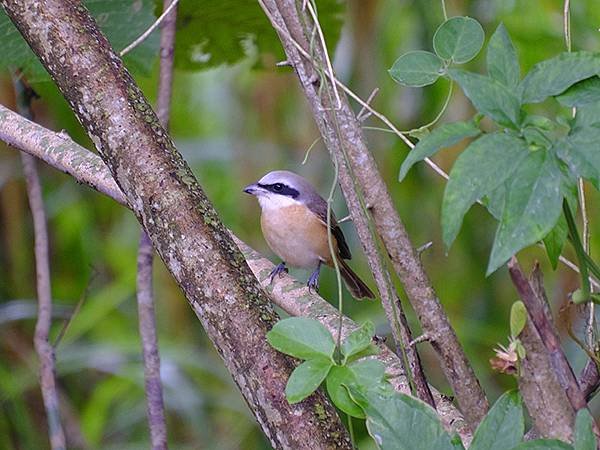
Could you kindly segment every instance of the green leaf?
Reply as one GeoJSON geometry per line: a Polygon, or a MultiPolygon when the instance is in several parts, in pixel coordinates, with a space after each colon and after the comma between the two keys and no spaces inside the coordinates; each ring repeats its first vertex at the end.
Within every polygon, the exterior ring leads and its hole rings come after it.
{"type": "Polygon", "coordinates": [[[313,319],[298,317],[291,317],[279,321],[267,334],[267,340],[276,350],[300,359],[308,359],[320,357],[327,359],[331,359],[335,348],[335,344],[331,335],[327,329],[320,323],[313,319]]]}
{"type": "Polygon", "coordinates": [[[556,98],[559,102],[565,106],[572,107],[580,107],[592,103],[596,103],[600,102],[600,78],[596,76],[576,83],[556,98]]]}
{"type": "Polygon", "coordinates": [[[576,416],[574,434],[574,450],[597,450],[597,439],[593,431],[593,419],[588,409],[584,408],[578,411],[576,416]]]}
{"type": "Polygon", "coordinates": [[[315,391],[327,376],[333,364],[330,360],[318,358],[306,361],[301,364],[293,371],[288,380],[285,391],[286,397],[290,404],[297,403],[303,400],[315,391]]]}
{"type": "MultiPolygon", "coordinates": [[[[255,57],[259,55],[272,54],[278,59],[284,59],[280,41],[273,27],[258,3],[245,0],[181,0],[178,6],[177,17],[177,38],[175,44],[175,66],[180,69],[189,70],[202,70],[223,65],[232,65],[248,57],[255,57]]],[[[344,2],[337,0],[319,0],[317,4],[319,21],[323,30],[328,49],[333,53],[340,35],[344,14],[344,2]]]]}
{"type": "Polygon", "coordinates": [[[344,360],[347,360],[348,358],[365,350],[370,346],[375,330],[373,323],[371,321],[367,321],[359,328],[346,337],[341,346],[341,351],[344,356],[344,360]]]}
{"type": "MultiPolygon", "coordinates": [[[[142,0],[133,2],[129,0],[88,0],[84,3],[115,49],[119,51],[136,39],[156,20],[153,10],[153,0],[142,0]]],[[[0,9],[0,42],[2,42],[2,56],[0,60],[0,71],[15,68],[21,68],[29,82],[50,81],[49,76],[33,52],[1,8],[0,9]]],[[[159,37],[158,31],[150,36],[124,57],[125,63],[130,70],[137,71],[145,75],[149,74],[158,55],[159,37]]]]}
{"type": "Polygon", "coordinates": [[[563,442],[559,440],[547,439],[538,439],[533,441],[524,442],[514,447],[512,450],[573,450],[572,446],[563,442]]]}
{"type": "Polygon", "coordinates": [[[390,388],[379,386],[368,389],[359,389],[350,385],[349,389],[352,399],[362,407],[367,416],[367,430],[381,450],[413,450],[417,449],[440,450],[455,450],[464,447],[459,443],[455,443],[442,426],[436,413],[431,407],[421,401],[404,394],[397,393],[390,388]]]}
{"type": "Polygon", "coordinates": [[[558,141],[556,145],[557,149],[557,156],[567,164],[574,176],[586,178],[593,183],[596,189],[600,189],[600,122],[589,126],[575,128],[570,135],[558,141]]]}
{"type": "Polygon", "coordinates": [[[493,133],[484,135],[469,145],[457,159],[451,171],[449,180],[446,186],[442,207],[442,217],[443,239],[448,249],[456,237],[461,226],[463,217],[474,202],[483,197],[492,193],[508,179],[519,166],[529,152],[524,141],[512,135],[501,133],[493,133]]]}
{"type": "Polygon", "coordinates": [[[526,325],[528,314],[526,309],[524,303],[520,301],[515,301],[512,306],[510,313],[510,325],[511,335],[514,339],[519,335],[526,325]]]}
{"type": "Polygon", "coordinates": [[[327,391],[331,399],[337,408],[349,415],[353,417],[364,419],[366,416],[361,407],[354,402],[348,393],[346,386],[352,386],[357,383],[355,375],[347,366],[333,366],[330,371],[326,379],[326,383],[327,391]]]}
{"type": "Polygon", "coordinates": [[[483,199],[483,203],[490,213],[496,220],[500,221],[503,213],[505,203],[506,191],[506,187],[504,182],[494,190],[483,199]]]}
{"type": "Polygon", "coordinates": [[[481,49],[484,41],[484,32],[478,21],[469,17],[452,17],[440,25],[436,31],[433,38],[433,43],[434,49],[438,56],[447,60],[451,60],[456,63],[465,63],[474,58],[481,49]]]}
{"type": "Polygon", "coordinates": [[[550,232],[557,222],[562,211],[561,174],[557,161],[553,154],[544,150],[530,152],[511,176],[512,181],[508,187],[502,219],[497,231],[492,250],[488,267],[487,274],[492,273],[518,251],[527,246],[538,242],[550,232]]]}
{"type": "Polygon", "coordinates": [[[582,51],[579,52],[563,53],[553,58],[541,62],[535,65],[523,80],[520,85],[521,96],[523,103],[537,103],[542,101],[549,97],[560,94],[579,81],[592,77],[600,73],[600,54],[582,51]]]}
{"type": "Polygon", "coordinates": [[[433,53],[425,51],[411,51],[399,57],[389,70],[389,74],[395,81],[404,86],[415,87],[423,87],[434,83],[443,73],[443,61],[433,53]]]}
{"type": "Polygon", "coordinates": [[[518,391],[508,391],[499,398],[479,425],[475,433],[469,450],[504,450],[511,449],[522,441],[524,430],[524,418],[523,414],[522,401],[518,391]]]}
{"type": "Polygon", "coordinates": [[[467,122],[456,122],[443,125],[433,130],[419,141],[415,147],[411,150],[401,166],[399,177],[399,181],[403,180],[409,170],[414,164],[431,156],[441,149],[447,147],[451,146],[461,141],[462,139],[479,135],[481,131],[475,122],[471,121],[467,122]]]}
{"type": "Polygon", "coordinates": [[[451,69],[447,72],[451,78],[457,82],[478,111],[496,121],[501,125],[514,128],[519,126],[520,120],[520,102],[516,95],[509,89],[493,78],[458,69],[451,69]]]}
{"type": "Polygon", "coordinates": [[[561,215],[553,229],[550,232],[543,240],[544,246],[553,270],[557,268],[560,256],[564,247],[567,238],[568,230],[565,218],[561,215]]]}
{"type": "Polygon", "coordinates": [[[513,89],[517,87],[520,79],[520,69],[517,54],[512,42],[504,25],[501,23],[491,37],[487,47],[487,68],[489,76],[493,78],[508,88],[513,89]]]}
{"type": "Polygon", "coordinates": [[[575,117],[574,121],[573,128],[581,128],[597,124],[600,126],[600,102],[582,106],[578,108],[575,117]]]}

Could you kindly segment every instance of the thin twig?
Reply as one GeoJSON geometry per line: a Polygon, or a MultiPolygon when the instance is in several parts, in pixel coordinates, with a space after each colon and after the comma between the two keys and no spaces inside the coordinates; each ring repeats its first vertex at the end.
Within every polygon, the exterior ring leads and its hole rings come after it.
{"type": "Polygon", "coordinates": [[[167,449],[167,434],[160,371],[160,361],[157,338],[152,280],[153,250],[152,243],[146,233],[142,230],[140,235],[137,266],[137,297],[139,321],[139,328],[142,344],[144,367],[145,389],[147,401],[147,413],[153,450],[167,449]]]}
{"type": "MultiPolygon", "coordinates": [[[[368,112],[364,106],[363,106],[357,115],[357,120],[361,121],[361,122],[366,120],[372,113],[369,110],[368,112]]],[[[367,104],[370,104],[379,91],[379,88],[376,87],[371,93],[368,97],[366,101],[367,104]]]]}
{"type": "Polygon", "coordinates": [[[167,9],[164,10],[164,11],[150,27],[129,45],[119,52],[119,55],[122,57],[128,53],[136,47],[146,39],[161,23],[165,18],[176,6],[179,0],[173,0],[167,9]]]}
{"type": "MultiPolygon", "coordinates": [[[[153,283],[153,248],[152,243],[145,231],[141,227],[138,252],[137,281],[137,294],[139,321],[139,328],[142,344],[144,367],[145,387],[147,402],[147,414],[153,450],[164,450],[168,448],[166,418],[163,396],[163,389],[160,374],[160,359],[155,314],[153,283]]],[[[157,115],[162,126],[168,131],[169,126],[172,92],[175,36],[176,32],[177,0],[164,0],[163,8],[160,44],[160,64],[159,83],[157,97],[157,115]]]]}
{"type": "MultiPolygon", "coordinates": [[[[52,317],[52,302],[47,225],[41,186],[34,157],[25,153],[21,153],[23,168],[34,228],[34,240],[38,304],[38,316],[35,328],[34,345],[40,361],[40,385],[47,418],[50,442],[52,450],[62,450],[66,449],[65,435],[61,423],[59,404],[55,375],[55,354],[54,349],[49,341],[49,335],[52,317]]],[[[32,118],[30,101],[34,95],[33,91],[24,84],[23,80],[19,79],[14,82],[17,97],[18,111],[26,117],[32,118]]]]}

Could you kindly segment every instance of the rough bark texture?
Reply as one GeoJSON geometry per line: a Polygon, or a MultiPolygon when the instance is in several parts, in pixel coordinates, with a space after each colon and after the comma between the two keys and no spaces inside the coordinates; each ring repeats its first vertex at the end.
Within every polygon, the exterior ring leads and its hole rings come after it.
{"type": "Polygon", "coordinates": [[[526,357],[521,363],[518,380],[519,390],[537,431],[544,437],[560,439],[564,441],[570,441],[575,417],[575,412],[557,379],[546,349],[530,319],[528,319],[527,324],[519,337],[526,351],[526,357]]]}
{"type": "Polygon", "coordinates": [[[461,410],[470,426],[474,429],[489,408],[487,400],[424,270],[417,254],[395,209],[390,195],[373,158],[367,148],[361,128],[345,96],[340,92],[340,104],[336,104],[326,92],[334,88],[327,74],[322,79],[314,66],[315,61],[323,66],[325,60],[323,51],[318,44],[310,45],[306,33],[310,19],[297,10],[302,6],[293,0],[260,0],[280,37],[289,62],[295,69],[324,141],[332,156],[339,165],[340,184],[348,205],[349,210],[362,242],[367,242],[361,230],[367,220],[359,201],[356,191],[358,185],[366,202],[370,207],[375,226],[410,301],[418,316],[422,326],[438,356],[445,375],[452,387],[461,410]],[[323,83],[329,83],[329,89],[321,89],[323,83]],[[357,182],[355,187],[353,177],[357,182]],[[307,58],[303,54],[312,56],[307,58]]]}
{"type": "Polygon", "coordinates": [[[580,374],[579,381],[582,391],[585,396],[587,401],[589,402],[596,392],[600,386],[600,372],[599,374],[597,363],[590,358],[582,370],[580,374]]]}
{"type": "MultiPolygon", "coordinates": [[[[98,156],[86,150],[68,138],[60,135],[62,145],[60,151],[54,151],[53,141],[56,136],[54,132],[27,120],[0,105],[0,140],[9,143],[20,149],[46,161],[50,166],[69,174],[76,180],[105,193],[126,206],[124,198],[105,165],[98,156]],[[34,139],[24,140],[21,133],[36,134],[34,139]],[[84,173],[91,167],[93,175],[84,173]],[[50,146],[45,148],[43,142],[50,142],[50,146]]],[[[306,285],[295,280],[287,275],[277,278],[272,286],[268,286],[267,278],[273,267],[272,262],[263,257],[233,235],[235,242],[243,253],[250,268],[269,294],[273,302],[291,315],[310,317],[320,321],[334,334],[337,332],[337,310],[329,303],[314,293],[309,293],[306,285]]],[[[472,437],[462,417],[450,400],[433,390],[438,413],[448,429],[457,430],[466,445],[472,437]]],[[[381,351],[377,358],[385,364],[387,374],[391,376],[390,381],[396,389],[402,392],[408,392],[409,388],[399,358],[385,346],[379,343],[381,351]]],[[[349,319],[344,318],[343,332],[350,332],[359,327],[349,319]]]]}
{"type": "Polygon", "coordinates": [[[284,396],[284,386],[293,367],[292,361],[270,347],[264,337],[277,318],[267,298],[188,167],[159,123],[157,117],[84,6],[79,1],[55,0],[36,1],[2,0],[5,10],[49,72],[93,141],[135,214],[152,240],[153,245],[180,286],[220,354],[270,442],[275,448],[350,448],[349,439],[335,411],[322,394],[318,393],[300,404],[289,405],[284,396]]]}

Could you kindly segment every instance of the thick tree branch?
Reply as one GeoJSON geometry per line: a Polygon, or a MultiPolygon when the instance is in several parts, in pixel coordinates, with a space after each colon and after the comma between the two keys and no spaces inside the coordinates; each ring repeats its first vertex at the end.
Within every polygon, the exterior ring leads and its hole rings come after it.
{"type": "MultiPolygon", "coordinates": [[[[41,185],[37,170],[35,157],[22,152],[21,156],[29,203],[33,221],[34,233],[34,247],[36,271],[36,286],[38,301],[38,315],[35,328],[34,344],[39,360],[39,374],[41,391],[46,413],[51,449],[56,450],[66,450],[66,442],[61,420],[55,374],[55,351],[49,340],[49,335],[52,319],[52,301],[48,237],[47,224],[41,185]]],[[[32,118],[31,107],[30,103],[34,94],[22,81],[15,81],[15,88],[18,108],[21,113],[28,118],[32,118]]]]}
{"type": "Polygon", "coordinates": [[[269,346],[264,335],[278,319],[266,296],[185,162],[177,151],[141,92],[84,6],[75,0],[1,0],[5,10],[49,72],[96,146],[136,216],[152,240],[154,247],[172,273],[220,354],[272,446],[276,448],[350,448],[348,436],[334,409],[322,394],[318,393],[300,404],[290,405],[284,397],[284,387],[294,365],[291,360],[269,346]]]}
{"type": "MultiPolygon", "coordinates": [[[[105,193],[126,206],[123,197],[105,165],[98,156],[88,151],[66,137],[61,136],[61,152],[54,151],[53,139],[57,136],[54,132],[36,124],[31,123],[17,114],[0,105],[0,139],[8,143],[23,143],[22,147],[12,144],[17,148],[43,159],[51,166],[71,175],[76,180],[105,193]],[[31,139],[23,140],[20,133],[35,134],[31,139]],[[91,168],[93,175],[84,173],[91,168]],[[43,147],[45,142],[50,143],[48,148],[43,147]],[[70,151],[75,156],[69,157],[70,151]],[[102,173],[101,166],[106,173],[102,173]]],[[[268,286],[267,277],[273,267],[271,262],[253,250],[239,239],[233,236],[235,242],[243,253],[252,271],[269,294],[273,302],[291,315],[309,317],[320,321],[335,335],[337,328],[337,310],[329,303],[314,293],[309,293],[304,284],[296,281],[286,275],[276,279],[272,286],[268,286]]],[[[465,443],[469,442],[471,437],[460,414],[449,400],[434,391],[438,413],[448,429],[457,430],[465,443]]],[[[382,352],[376,357],[384,363],[391,382],[397,390],[407,393],[410,389],[398,357],[382,344],[378,344],[382,352]]],[[[350,332],[358,328],[350,319],[344,318],[343,332],[350,332]]]]}
{"type": "MultiPolygon", "coordinates": [[[[527,309],[529,317],[545,348],[551,365],[556,375],[558,381],[565,393],[573,410],[577,411],[587,407],[587,403],[571,367],[561,347],[559,338],[551,319],[543,286],[542,275],[537,264],[534,268],[530,281],[525,277],[515,257],[508,262],[509,272],[514,285],[527,309]]],[[[594,426],[596,434],[598,434],[597,426],[594,426]]]]}
{"type": "MultiPolygon", "coordinates": [[[[477,425],[488,409],[487,400],[425,272],[394,206],[390,195],[373,158],[367,148],[361,128],[345,97],[341,96],[339,107],[326,95],[322,85],[330,81],[328,77],[320,75],[315,66],[322,65],[325,60],[324,50],[317,45],[310,45],[306,32],[310,22],[294,0],[259,0],[279,35],[289,62],[295,69],[325,143],[331,154],[339,163],[340,184],[362,243],[366,247],[366,234],[361,231],[369,221],[362,205],[369,204],[375,226],[409,299],[419,318],[424,333],[429,335],[447,379],[451,385],[463,414],[473,428],[477,425]],[[360,195],[364,195],[364,203],[359,201],[360,195]],[[303,55],[312,55],[308,59],[303,55]]],[[[370,248],[365,248],[368,257],[370,248]]]]}

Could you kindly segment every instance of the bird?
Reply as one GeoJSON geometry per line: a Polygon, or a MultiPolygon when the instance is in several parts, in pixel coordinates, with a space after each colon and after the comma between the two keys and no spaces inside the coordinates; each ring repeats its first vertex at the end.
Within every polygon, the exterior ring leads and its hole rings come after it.
{"type": "MultiPolygon", "coordinates": [[[[257,197],[261,210],[261,227],[263,235],[269,247],[283,261],[270,272],[270,284],[276,276],[288,271],[287,266],[313,270],[307,282],[309,290],[318,291],[320,270],[323,264],[330,266],[334,265],[328,241],[327,222],[327,203],[308,180],[293,172],[284,170],[276,170],[266,174],[260,180],[245,187],[243,192],[257,197]]],[[[341,274],[350,293],[357,299],[368,298],[376,298],[369,288],[352,270],[345,261],[351,259],[351,253],[341,229],[332,212],[330,221],[333,247],[341,274]]]]}

